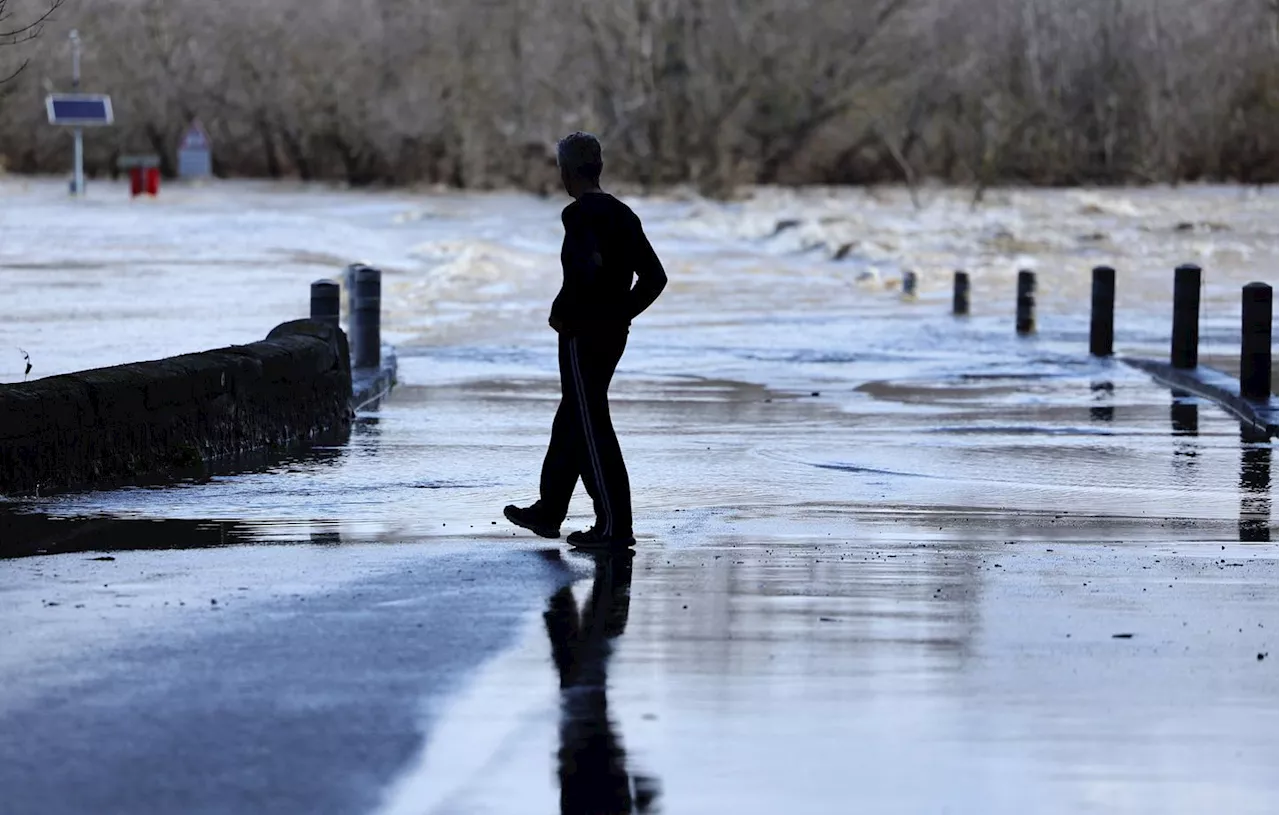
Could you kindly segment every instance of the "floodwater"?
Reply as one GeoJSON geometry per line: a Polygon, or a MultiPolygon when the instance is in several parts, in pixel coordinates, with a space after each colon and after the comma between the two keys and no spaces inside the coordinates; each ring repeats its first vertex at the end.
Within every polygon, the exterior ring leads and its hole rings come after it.
{"type": "MultiPolygon", "coordinates": [[[[1166,354],[1172,267],[1189,260],[1205,266],[1204,351],[1229,356],[1238,337],[1240,284],[1276,278],[1276,189],[995,191],[975,210],[961,191],[925,191],[920,212],[902,191],[763,191],[728,205],[679,196],[634,200],[673,279],[666,295],[636,324],[613,390],[614,414],[631,470],[639,543],[633,563],[557,554],[500,524],[503,503],[531,500],[558,389],[545,308],[557,284],[558,203],[510,194],[362,193],[251,184],[165,190],[158,201],[127,202],[120,187],[94,184],[88,202],[66,202],[59,183],[0,181],[0,381],[22,379],[2,348],[22,345],[41,375],[251,340],[306,310],[307,283],[357,259],[383,267],[387,331],[400,347],[402,385],[385,405],[361,416],[348,443],[197,482],[10,502],[45,556],[9,561],[0,572],[4,653],[0,721],[49,730],[10,765],[55,784],[59,733],[130,731],[143,700],[126,691],[141,640],[164,646],[169,668],[150,688],[151,715],[126,756],[175,780],[151,796],[153,778],[127,768],[64,769],[90,803],[129,801],[129,811],[192,811],[235,800],[237,811],[515,812],[1275,812],[1278,802],[1275,443],[1252,437],[1216,407],[1162,388],[1123,364],[1087,358],[1088,268],[1106,262],[1120,269],[1117,346],[1123,354],[1166,354]],[[209,690],[209,660],[272,649],[295,656],[320,649],[329,661],[267,659],[250,678],[220,682],[205,711],[188,702],[209,690]],[[1040,271],[1040,333],[1013,336],[1013,278],[1019,267],[1040,271]],[[193,757],[243,751],[248,738],[268,780],[219,763],[215,789],[188,779],[193,757]],[[372,750],[346,723],[371,717],[362,687],[386,695],[376,730],[397,749],[372,750]],[[974,274],[973,317],[948,315],[952,269],[974,274]],[[376,656],[401,650],[400,608],[420,613],[429,633],[392,663],[376,656]],[[328,809],[288,779],[301,742],[328,809]],[[206,734],[177,752],[149,746],[165,724],[206,734]],[[87,672],[110,678],[83,717],[72,703],[87,672]],[[221,595],[223,612],[195,615],[180,601],[221,595]],[[920,297],[903,300],[897,280],[908,267],[920,273],[920,297]],[[287,708],[290,739],[262,735],[287,708]],[[333,688],[312,688],[303,672],[328,671],[333,688]],[[336,647],[316,619],[344,626],[336,647]],[[255,711],[213,724],[218,709],[255,711]],[[102,670],[74,666],[87,649],[102,670]],[[327,603],[316,618],[296,598],[327,603]],[[108,563],[78,552],[111,547],[108,563]]],[[[580,496],[568,527],[590,523],[580,496]]]]}

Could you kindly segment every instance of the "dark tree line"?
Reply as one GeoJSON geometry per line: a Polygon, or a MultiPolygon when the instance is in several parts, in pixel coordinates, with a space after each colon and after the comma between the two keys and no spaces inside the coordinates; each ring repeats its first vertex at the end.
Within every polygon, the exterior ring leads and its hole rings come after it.
{"type": "MultiPolygon", "coordinates": [[[[1277,179],[1277,19],[1273,0],[545,0],[66,0],[39,41],[0,49],[0,77],[30,62],[0,93],[0,161],[15,172],[63,172],[66,135],[44,124],[43,94],[68,85],[66,29],[77,27],[85,43],[85,88],[113,94],[117,124],[89,139],[89,170],[107,173],[119,153],[158,152],[171,172],[178,138],[191,118],[200,118],[213,137],[218,174],[343,180],[353,184],[426,182],[471,187],[545,187],[554,181],[550,148],[563,132],[583,128],[603,136],[612,172],[645,185],[692,183],[715,194],[749,183],[856,183],[935,178],[982,188],[993,183],[1136,183],[1207,179],[1273,182],[1277,179]]],[[[0,0],[0,7],[29,5],[28,23],[49,7],[49,0],[0,0]]]]}

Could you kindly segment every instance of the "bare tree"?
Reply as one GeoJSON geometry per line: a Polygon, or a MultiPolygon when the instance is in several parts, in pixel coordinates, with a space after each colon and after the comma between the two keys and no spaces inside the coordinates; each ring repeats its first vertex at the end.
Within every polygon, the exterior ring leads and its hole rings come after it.
{"type": "MultiPolygon", "coordinates": [[[[568,129],[594,130],[606,141],[611,173],[648,186],[689,183],[717,196],[751,183],[905,183],[913,189],[927,176],[974,186],[976,201],[991,183],[1122,183],[1230,178],[1275,182],[1277,171],[1277,46],[1275,0],[653,0],[221,0],[0,0],[0,45],[30,37],[55,7],[85,35],[87,82],[114,97],[117,124],[90,147],[87,166],[106,166],[115,151],[158,151],[171,171],[178,135],[197,116],[213,136],[215,169],[224,174],[343,180],[352,184],[420,182],[546,190],[555,182],[550,148],[568,129]],[[22,2],[39,4],[26,16],[17,13],[22,2]]],[[[39,89],[61,77],[61,50],[0,48],[0,76],[9,76],[29,57],[30,67],[3,87],[30,100],[0,118],[0,156],[13,170],[50,170],[57,134],[37,125],[39,89]]]]}
{"type": "MultiPolygon", "coordinates": [[[[18,11],[10,7],[11,0],[0,0],[0,46],[14,46],[35,39],[41,32],[45,23],[50,20],[59,7],[63,4],[64,0],[42,0],[42,5],[25,17],[19,15],[18,11]]],[[[10,81],[27,66],[28,60],[24,59],[9,75],[0,77],[0,85],[10,81]]]]}

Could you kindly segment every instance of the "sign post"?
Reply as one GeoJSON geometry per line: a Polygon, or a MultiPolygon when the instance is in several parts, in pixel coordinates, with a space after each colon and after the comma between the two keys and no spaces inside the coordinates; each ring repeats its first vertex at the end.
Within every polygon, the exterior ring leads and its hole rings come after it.
{"type": "Polygon", "coordinates": [[[63,126],[72,126],[74,130],[74,174],[71,186],[71,195],[83,195],[85,190],[83,138],[83,126],[103,126],[113,124],[113,114],[110,97],[102,94],[79,94],[80,82],[80,39],[77,31],[73,30],[70,34],[72,49],[72,93],[51,93],[46,98],[46,107],[49,124],[63,126]]]}
{"type": "MultiPolygon", "coordinates": [[[[83,147],[83,128],[77,125],[74,131],[74,175],[72,189],[72,195],[84,195],[83,147]]],[[[72,92],[78,92],[80,88],[80,40],[77,29],[73,29],[70,34],[72,53],[72,92]]]]}

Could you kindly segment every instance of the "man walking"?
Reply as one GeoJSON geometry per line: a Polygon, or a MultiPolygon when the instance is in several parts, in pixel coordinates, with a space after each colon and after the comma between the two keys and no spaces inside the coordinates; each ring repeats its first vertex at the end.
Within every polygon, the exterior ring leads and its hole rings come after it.
{"type": "Polygon", "coordinates": [[[562,212],[565,235],[562,247],[563,285],[552,306],[548,324],[559,333],[559,364],[562,392],[541,474],[540,499],[527,509],[508,504],[503,513],[507,519],[544,537],[557,538],[578,478],[582,480],[595,506],[596,522],[588,531],[570,533],[568,543],[585,548],[627,547],[634,544],[628,474],[609,414],[607,390],[626,343],[630,322],[654,302],[667,283],[666,273],[647,239],[637,216],[622,202],[601,190],[602,154],[598,140],[587,133],[574,133],[558,142],[557,159],[566,192],[575,199],[562,212]]]}

